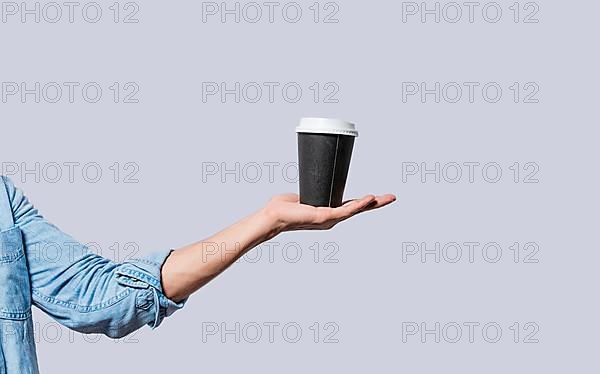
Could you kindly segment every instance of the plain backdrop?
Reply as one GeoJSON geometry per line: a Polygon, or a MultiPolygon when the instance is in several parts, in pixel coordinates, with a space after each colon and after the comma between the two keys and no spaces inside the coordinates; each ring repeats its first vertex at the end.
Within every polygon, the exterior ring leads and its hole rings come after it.
{"type": "Polygon", "coordinates": [[[357,122],[358,132],[345,198],[372,193],[396,193],[399,201],[384,210],[359,216],[327,232],[288,232],[223,274],[192,297],[186,306],[154,331],[146,327],[133,336],[116,342],[104,337],[73,334],[36,310],[38,356],[43,373],[207,372],[229,373],[243,370],[266,373],[344,372],[419,373],[593,372],[599,368],[595,354],[599,331],[597,292],[598,132],[597,1],[549,1],[520,2],[517,24],[512,0],[496,2],[503,12],[498,22],[487,22],[480,13],[487,2],[478,3],[471,23],[465,5],[461,21],[451,23],[456,7],[440,1],[440,21],[406,13],[412,6],[398,1],[356,1],[320,2],[317,24],[312,0],[286,6],[291,18],[298,5],[303,11],[298,23],[287,22],[280,14],[287,2],[277,3],[270,23],[265,4],[261,21],[232,20],[204,14],[213,5],[194,1],[119,3],[118,23],[111,2],[98,2],[103,11],[98,23],[85,22],[80,12],[87,3],[78,3],[72,24],[65,13],[57,23],[20,19],[5,2],[0,27],[0,77],[5,95],[0,103],[0,158],[3,173],[11,176],[49,220],[84,243],[93,243],[103,255],[118,260],[202,239],[261,207],[273,194],[297,191],[293,166],[297,156],[294,127],[303,116],[338,117],[357,122]],[[432,94],[403,97],[403,82],[426,83],[425,89],[447,86],[438,104],[432,94]],[[246,88],[237,104],[233,94],[205,96],[207,87],[235,88],[236,81],[246,88]],[[52,104],[54,83],[64,87],[66,82],[76,82],[73,104],[66,95],[52,104]],[[103,89],[98,103],[86,103],[80,89],[92,81],[103,89]],[[498,103],[487,103],[480,89],[491,81],[503,88],[498,103]],[[33,89],[37,81],[46,91],[37,104],[34,95],[7,95],[14,87],[33,89]],[[457,261],[452,243],[480,243],[471,262],[466,251],[457,261]],[[480,171],[488,164],[495,170],[503,170],[497,183],[487,181],[480,171]],[[483,258],[482,246],[497,242],[502,257],[496,260],[492,246],[483,258]],[[465,81],[478,83],[473,102],[469,102],[465,81]],[[464,162],[480,164],[470,183],[464,162]],[[451,102],[456,84],[466,89],[458,103],[451,102]],[[406,243],[424,243],[425,260],[406,243]],[[303,93],[296,103],[286,101],[299,85],[303,93]],[[136,90],[137,103],[123,103],[126,95],[136,90]],[[537,103],[522,102],[535,88],[537,103]],[[261,99],[254,103],[256,85],[264,88],[261,99]],[[514,103],[514,82],[520,83],[518,103],[514,103]],[[534,170],[537,183],[522,183],[534,170]],[[78,163],[70,182],[68,163],[78,163]],[[133,11],[137,23],[121,22],[133,11]],[[523,23],[532,12],[539,23],[523,23]],[[435,243],[440,243],[439,262],[435,259],[435,243]],[[274,87],[273,103],[268,97],[268,85],[274,87]],[[456,164],[463,174],[455,184],[456,164]],[[514,243],[518,243],[519,260],[514,259],[514,243]],[[418,325],[415,335],[403,334],[418,325]],[[468,325],[477,326],[470,337],[468,325]],[[275,169],[271,180],[268,165],[275,169]]]}

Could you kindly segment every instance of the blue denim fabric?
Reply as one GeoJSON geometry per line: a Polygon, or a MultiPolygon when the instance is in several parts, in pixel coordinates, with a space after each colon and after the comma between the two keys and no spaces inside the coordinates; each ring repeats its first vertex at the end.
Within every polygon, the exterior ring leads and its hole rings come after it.
{"type": "Polygon", "coordinates": [[[160,279],[161,266],[172,250],[164,250],[143,258],[130,259],[122,263],[115,263],[94,253],[88,248],[63,232],[40,215],[20,189],[15,187],[9,178],[0,176],[0,374],[21,374],[38,373],[31,312],[31,306],[35,305],[65,326],[83,333],[101,333],[114,338],[122,337],[146,325],[157,328],[165,318],[184,306],[187,299],[177,303],[169,299],[163,294],[160,279]]]}

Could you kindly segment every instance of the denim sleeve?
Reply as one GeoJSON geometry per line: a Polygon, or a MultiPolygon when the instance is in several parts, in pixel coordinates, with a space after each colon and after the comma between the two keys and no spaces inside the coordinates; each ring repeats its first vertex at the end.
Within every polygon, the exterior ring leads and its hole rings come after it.
{"type": "Polygon", "coordinates": [[[74,330],[84,333],[101,333],[114,338],[122,337],[146,325],[156,329],[164,319],[183,307],[188,298],[176,303],[163,294],[160,278],[161,268],[172,249],[155,252],[147,257],[130,259],[121,263],[117,263],[92,252],[90,248],[78,242],[45,219],[23,194],[8,178],[3,176],[11,202],[15,223],[22,231],[31,283],[33,303],[60,323],[74,330]]]}

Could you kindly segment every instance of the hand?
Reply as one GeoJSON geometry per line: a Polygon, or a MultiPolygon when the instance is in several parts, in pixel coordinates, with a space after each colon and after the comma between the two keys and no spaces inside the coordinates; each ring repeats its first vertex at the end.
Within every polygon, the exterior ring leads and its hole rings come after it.
{"type": "Polygon", "coordinates": [[[336,208],[322,207],[315,207],[308,205],[299,203],[299,198],[298,194],[286,194],[273,197],[269,202],[264,209],[269,214],[275,219],[278,232],[298,230],[326,230],[331,228],[340,222],[362,212],[380,208],[395,201],[396,197],[392,194],[388,194],[380,196],[367,195],[360,199],[356,199],[347,201],[340,207],[336,208]]]}
{"type": "Polygon", "coordinates": [[[186,246],[175,251],[168,256],[161,270],[161,282],[166,296],[175,301],[181,301],[213,279],[248,251],[261,243],[271,239],[283,231],[310,229],[329,229],[338,223],[358,213],[379,208],[389,204],[397,198],[393,195],[385,195],[377,197],[369,195],[362,198],[345,202],[342,206],[337,208],[315,207],[299,203],[299,196],[295,194],[287,194],[273,197],[265,207],[206,239],[186,246]],[[208,251],[218,242],[219,255],[208,251]]]}

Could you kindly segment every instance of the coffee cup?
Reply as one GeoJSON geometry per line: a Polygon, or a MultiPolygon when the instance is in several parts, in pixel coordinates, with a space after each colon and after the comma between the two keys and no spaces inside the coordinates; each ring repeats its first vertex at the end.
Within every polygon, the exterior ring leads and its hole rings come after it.
{"type": "Polygon", "coordinates": [[[326,118],[303,118],[296,128],[298,144],[299,189],[300,203],[320,207],[338,207],[342,205],[343,197],[349,170],[354,143],[358,133],[354,124],[343,120],[326,118]]]}

